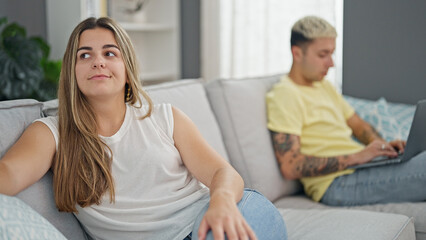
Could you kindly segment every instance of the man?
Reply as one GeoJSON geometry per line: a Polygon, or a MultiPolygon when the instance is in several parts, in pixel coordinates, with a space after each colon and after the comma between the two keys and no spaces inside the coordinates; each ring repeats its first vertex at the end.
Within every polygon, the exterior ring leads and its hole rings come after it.
{"type": "Polygon", "coordinates": [[[397,156],[399,151],[404,152],[405,141],[398,140],[387,142],[367,123],[358,116],[353,109],[325,78],[329,68],[334,66],[332,56],[335,50],[336,30],[326,21],[318,17],[310,16],[301,19],[294,24],[291,35],[291,50],[293,58],[293,63],[289,74],[283,77],[267,95],[268,113],[268,128],[271,130],[275,154],[280,166],[281,173],[287,179],[300,179],[304,187],[306,194],[316,201],[320,201],[329,205],[357,205],[390,202],[413,201],[422,201],[426,199],[426,192],[422,188],[426,183],[426,154],[422,153],[404,164],[397,164],[380,167],[355,170],[347,167],[368,162],[379,156],[397,156]],[[352,140],[353,135],[362,143],[352,140]]]}

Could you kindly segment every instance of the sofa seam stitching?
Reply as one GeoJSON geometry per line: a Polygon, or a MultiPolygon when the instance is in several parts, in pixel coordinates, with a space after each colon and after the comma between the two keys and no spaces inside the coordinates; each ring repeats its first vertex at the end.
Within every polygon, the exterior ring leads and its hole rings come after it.
{"type": "MultiPolygon", "coordinates": [[[[413,218],[411,217],[409,217],[405,222],[405,223],[400,229],[397,233],[395,237],[393,238],[394,240],[398,239],[401,235],[404,229],[406,229],[406,228],[411,221],[412,223],[413,218]]],[[[414,233],[415,235],[415,232],[414,233]]]]}

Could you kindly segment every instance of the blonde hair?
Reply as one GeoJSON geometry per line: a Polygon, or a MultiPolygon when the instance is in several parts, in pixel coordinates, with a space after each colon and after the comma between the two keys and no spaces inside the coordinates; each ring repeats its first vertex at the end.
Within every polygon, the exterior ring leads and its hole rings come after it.
{"type": "Polygon", "coordinates": [[[83,93],[78,89],[75,72],[77,52],[80,36],[87,29],[104,28],[109,30],[113,33],[123,58],[128,82],[125,89],[125,96],[129,94],[129,100],[123,99],[123,102],[127,102],[132,105],[142,106],[141,95],[150,107],[145,117],[151,116],[152,108],[152,102],[148,95],[143,91],[139,78],[139,71],[133,46],[128,35],[115,21],[109,18],[88,18],[76,26],[69,39],[63,59],[58,92],[59,105],[58,109],[59,143],[57,154],[52,166],[54,176],[53,183],[56,205],[60,211],[77,212],[76,203],[83,207],[100,203],[105,192],[109,191],[110,202],[115,202],[114,180],[111,173],[112,153],[108,146],[101,140],[97,132],[97,125],[94,112],[83,93]]]}
{"type": "Polygon", "coordinates": [[[325,20],[319,17],[313,16],[306,16],[295,23],[292,28],[291,33],[291,46],[302,46],[312,41],[317,38],[321,38],[325,37],[336,38],[337,34],[336,29],[329,23],[325,20]]]}

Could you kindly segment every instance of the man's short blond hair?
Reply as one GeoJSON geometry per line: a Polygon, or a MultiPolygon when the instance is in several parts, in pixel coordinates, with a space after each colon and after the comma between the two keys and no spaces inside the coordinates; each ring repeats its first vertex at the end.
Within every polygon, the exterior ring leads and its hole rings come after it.
{"type": "Polygon", "coordinates": [[[336,30],[330,23],[323,19],[319,17],[313,16],[306,16],[295,23],[292,28],[291,33],[291,46],[295,45],[300,46],[305,43],[309,42],[317,38],[321,38],[326,37],[336,38],[337,34],[336,30]]]}

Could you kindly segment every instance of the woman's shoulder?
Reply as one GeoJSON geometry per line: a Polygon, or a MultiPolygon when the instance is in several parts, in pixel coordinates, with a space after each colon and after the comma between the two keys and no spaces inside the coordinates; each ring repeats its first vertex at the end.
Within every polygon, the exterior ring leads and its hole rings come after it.
{"type": "Polygon", "coordinates": [[[58,117],[56,116],[47,116],[49,117],[45,117],[38,119],[37,119],[32,123],[42,123],[48,127],[50,131],[53,135],[55,140],[56,146],[57,148],[58,146],[59,137],[58,122],[58,117]]]}
{"type": "Polygon", "coordinates": [[[41,122],[48,126],[50,128],[52,127],[57,128],[58,124],[58,117],[56,116],[47,116],[49,117],[45,117],[34,120],[34,122],[41,122]]]}

